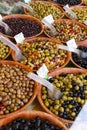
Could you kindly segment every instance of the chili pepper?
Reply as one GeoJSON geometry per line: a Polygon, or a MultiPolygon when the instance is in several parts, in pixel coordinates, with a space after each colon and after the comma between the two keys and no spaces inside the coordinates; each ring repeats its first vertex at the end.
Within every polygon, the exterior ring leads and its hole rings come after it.
{"type": "Polygon", "coordinates": [[[4,105],[0,104],[0,110],[4,109],[6,107],[4,105]]]}

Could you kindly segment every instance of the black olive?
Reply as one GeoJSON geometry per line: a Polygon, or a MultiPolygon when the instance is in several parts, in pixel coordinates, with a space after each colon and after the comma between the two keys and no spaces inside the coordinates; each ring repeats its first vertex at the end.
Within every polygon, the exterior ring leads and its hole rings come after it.
{"type": "Polygon", "coordinates": [[[76,5],[80,4],[80,0],[57,0],[57,3],[64,5],[68,4],[71,5],[76,5]]]}
{"type": "Polygon", "coordinates": [[[50,78],[50,79],[47,80],[52,83],[54,80],[54,78],[50,78]]]}
{"type": "MultiPolygon", "coordinates": [[[[84,68],[87,69],[87,58],[84,58],[78,57],[78,55],[74,53],[72,53],[72,58],[75,63],[84,68]]],[[[83,50],[81,51],[87,52],[87,47],[79,46],[78,49],[83,50]]]]}
{"type": "Polygon", "coordinates": [[[4,125],[1,129],[0,127],[0,130],[62,130],[62,128],[60,128],[52,124],[51,123],[49,120],[42,120],[39,116],[33,119],[29,120],[28,120],[21,118],[16,119],[10,123],[5,126],[4,125]]]}
{"type": "Polygon", "coordinates": [[[25,124],[24,130],[29,130],[29,127],[26,125],[25,124]]]}

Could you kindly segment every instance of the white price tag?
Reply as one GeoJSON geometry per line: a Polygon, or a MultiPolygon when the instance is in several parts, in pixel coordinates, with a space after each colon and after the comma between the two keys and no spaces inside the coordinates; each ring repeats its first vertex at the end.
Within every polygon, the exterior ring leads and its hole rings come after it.
{"type": "Polygon", "coordinates": [[[53,16],[51,14],[47,16],[42,19],[42,23],[44,19],[45,20],[49,23],[52,24],[54,21],[53,16]]]}
{"type": "Polygon", "coordinates": [[[74,38],[66,42],[67,45],[70,51],[73,51],[73,49],[77,48],[77,45],[74,38]]]}
{"type": "Polygon", "coordinates": [[[0,13],[0,19],[2,22],[2,17],[0,13]]]}
{"type": "Polygon", "coordinates": [[[70,130],[87,130],[87,102],[86,102],[79,114],[76,119],[72,126],[71,126],[70,130]]]}
{"type": "Polygon", "coordinates": [[[83,24],[87,25],[87,20],[83,22],[85,23],[83,24]]]}
{"type": "Polygon", "coordinates": [[[76,15],[71,9],[68,4],[63,7],[67,13],[69,13],[71,18],[74,19],[78,19],[76,15]]]}
{"type": "Polygon", "coordinates": [[[47,75],[49,71],[44,63],[42,67],[40,67],[40,68],[37,72],[38,75],[42,78],[48,79],[47,78],[49,77],[47,75]]]}
{"type": "Polygon", "coordinates": [[[23,33],[22,32],[18,34],[14,36],[14,37],[16,41],[16,43],[21,43],[22,44],[25,38],[24,37],[23,33]]]}
{"type": "Polygon", "coordinates": [[[32,1],[30,0],[24,0],[26,2],[24,3],[28,3],[32,1]]]}

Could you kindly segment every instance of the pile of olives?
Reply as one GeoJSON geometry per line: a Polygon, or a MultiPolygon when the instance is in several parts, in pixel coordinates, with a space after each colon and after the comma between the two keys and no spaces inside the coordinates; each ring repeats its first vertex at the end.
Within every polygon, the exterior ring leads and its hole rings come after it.
{"type": "Polygon", "coordinates": [[[11,113],[19,109],[25,105],[25,104],[29,102],[30,98],[33,96],[35,83],[34,81],[27,77],[28,72],[24,70],[21,66],[17,65],[1,64],[0,67],[0,115],[3,115],[11,113]]]}
{"type": "MultiPolygon", "coordinates": [[[[78,6],[78,7],[71,8],[72,10],[76,15],[79,21],[81,22],[83,22],[87,20],[87,8],[84,8],[83,6],[82,7],[81,6],[80,7],[78,6]]],[[[68,15],[70,15],[68,14],[68,15]]],[[[69,17],[70,17],[70,16],[69,17]]]]}
{"type": "MultiPolygon", "coordinates": [[[[87,57],[84,58],[77,55],[78,54],[72,53],[72,60],[79,66],[85,69],[87,69],[87,57]]],[[[77,48],[83,51],[83,52],[87,52],[87,47],[85,46],[80,46],[77,48]]]]}
{"type": "Polygon", "coordinates": [[[48,40],[44,40],[36,39],[38,40],[27,42],[29,43],[25,43],[20,45],[20,49],[22,50],[23,56],[24,54],[27,59],[26,60],[21,62],[22,63],[26,65],[33,70],[34,70],[35,73],[44,63],[50,71],[51,70],[57,68],[58,68],[64,65],[68,57],[68,52],[64,50],[60,49],[58,49],[58,44],[56,44],[48,40]]]}
{"type": "Polygon", "coordinates": [[[10,50],[10,48],[5,44],[1,41],[0,42],[0,60],[5,59],[8,54],[10,50]]]}
{"type": "Polygon", "coordinates": [[[72,20],[62,20],[64,19],[60,20],[54,21],[53,25],[55,28],[57,32],[57,33],[54,37],[51,32],[51,31],[47,26],[45,29],[45,34],[50,37],[56,38],[58,40],[63,41],[61,42],[66,42],[71,39],[74,38],[76,42],[83,41],[87,39],[87,32],[85,28],[83,27],[82,27],[74,21],[73,23],[72,20]]]}
{"type": "Polygon", "coordinates": [[[81,0],[57,0],[57,3],[63,5],[69,4],[71,6],[77,5],[81,3],[81,0]]]}
{"type": "Polygon", "coordinates": [[[64,130],[64,128],[60,128],[60,127],[54,125],[48,120],[47,119],[43,120],[38,116],[39,117],[36,117],[32,119],[30,119],[18,118],[14,120],[5,126],[4,125],[1,129],[0,127],[0,130],[64,130]]]}
{"type": "Polygon", "coordinates": [[[36,15],[35,13],[34,16],[40,19],[42,19],[48,15],[52,14],[53,18],[56,19],[57,19],[63,16],[63,11],[61,7],[55,5],[50,2],[37,1],[33,1],[35,2],[31,2],[29,5],[36,11],[36,15]]]}
{"type": "MultiPolygon", "coordinates": [[[[22,18],[22,16],[18,17],[15,17],[18,15],[13,14],[16,16],[8,18],[3,20],[3,22],[5,22],[11,29],[12,30],[9,34],[9,36],[13,37],[19,33],[22,32],[24,35],[24,37],[31,37],[39,34],[42,30],[42,24],[35,19],[33,18],[31,18],[27,16],[27,19],[26,16],[22,18]]],[[[4,27],[3,28],[0,24],[0,32],[4,34],[6,34],[4,27]]]]}

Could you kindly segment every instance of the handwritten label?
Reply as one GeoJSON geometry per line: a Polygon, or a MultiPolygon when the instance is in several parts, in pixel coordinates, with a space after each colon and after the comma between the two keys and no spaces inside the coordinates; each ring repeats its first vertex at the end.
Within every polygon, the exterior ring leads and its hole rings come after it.
{"type": "Polygon", "coordinates": [[[25,3],[27,3],[31,2],[31,0],[24,0],[25,3]]]}
{"type": "Polygon", "coordinates": [[[2,17],[0,13],[0,19],[2,22],[2,17]]]}
{"type": "Polygon", "coordinates": [[[42,19],[42,23],[44,19],[46,21],[50,24],[52,24],[54,21],[53,16],[51,14],[47,16],[42,19]]]}
{"type": "Polygon", "coordinates": [[[29,72],[27,76],[37,82],[45,86],[50,90],[53,91],[54,89],[54,85],[49,82],[45,79],[44,79],[41,77],[31,72],[29,72]]]}
{"type": "Polygon", "coordinates": [[[24,38],[25,40],[23,33],[22,32],[14,36],[15,39],[17,43],[23,44],[24,38]]]}
{"type": "Polygon", "coordinates": [[[43,64],[43,66],[39,68],[39,71],[38,69],[37,73],[41,78],[48,79],[48,74],[49,70],[47,68],[45,64],[43,64]]]}
{"type": "Polygon", "coordinates": [[[70,17],[73,19],[78,19],[76,15],[70,8],[68,4],[67,5],[63,7],[68,14],[70,14],[70,17]]]}
{"type": "Polygon", "coordinates": [[[87,20],[83,22],[85,23],[83,24],[87,25],[87,20]]]}
{"type": "Polygon", "coordinates": [[[74,38],[66,42],[67,45],[70,51],[73,51],[76,47],[77,49],[77,45],[74,38]]]}

